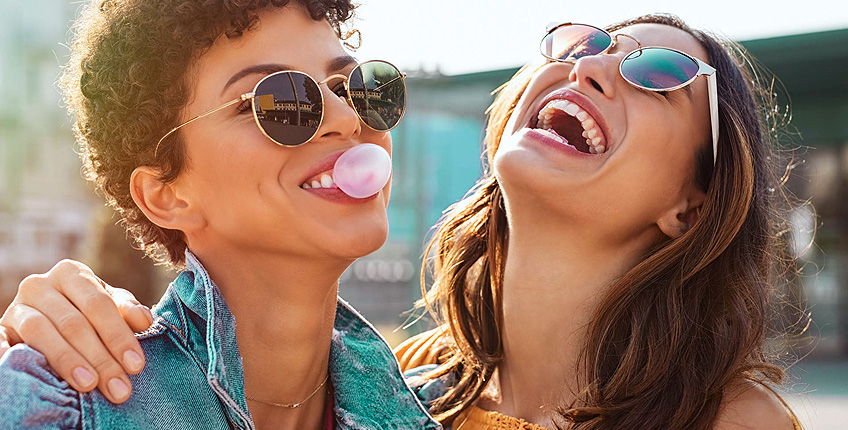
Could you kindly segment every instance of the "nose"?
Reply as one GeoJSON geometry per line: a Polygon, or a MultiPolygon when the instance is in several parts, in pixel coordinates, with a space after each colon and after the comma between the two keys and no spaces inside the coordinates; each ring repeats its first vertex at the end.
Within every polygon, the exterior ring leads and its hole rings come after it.
{"type": "Polygon", "coordinates": [[[323,119],[316,135],[322,138],[354,139],[360,135],[362,126],[360,119],[352,107],[348,102],[347,97],[341,97],[331,91],[326,85],[322,85],[323,97],[324,95],[323,119]]]}
{"type": "Polygon", "coordinates": [[[618,75],[618,65],[620,61],[619,57],[615,55],[607,55],[603,54],[583,57],[577,60],[569,75],[569,80],[576,83],[586,91],[593,90],[610,99],[615,97],[615,93],[616,79],[618,75]]]}

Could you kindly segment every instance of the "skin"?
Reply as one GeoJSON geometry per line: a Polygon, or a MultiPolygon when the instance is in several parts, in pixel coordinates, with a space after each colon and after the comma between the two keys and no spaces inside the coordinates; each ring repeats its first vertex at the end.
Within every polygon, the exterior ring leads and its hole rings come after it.
{"type": "MultiPolygon", "coordinates": [[[[540,67],[511,117],[494,160],[494,171],[504,192],[509,227],[510,247],[504,275],[504,339],[505,364],[499,368],[503,401],[488,408],[550,425],[549,411],[538,406],[552,403],[563,395],[562,381],[567,381],[566,402],[578,391],[574,367],[585,335],[585,329],[608,285],[635,265],[649,248],[663,240],[681,235],[689,226],[682,220],[695,213],[705,197],[692,179],[696,150],[710,133],[705,80],[694,81],[692,100],[682,91],[670,92],[668,98],[638,89],[624,81],[617,69],[624,56],[638,46],[628,38],[619,38],[619,43],[607,54],[582,58],[574,64],[552,63],[540,67]],[[596,108],[607,127],[605,133],[609,148],[605,154],[592,157],[576,157],[540,143],[527,133],[527,125],[536,115],[548,94],[565,87],[583,95],[596,108]]],[[[704,59],[703,48],[687,33],[667,26],[642,24],[624,29],[645,46],[656,45],[672,47],[704,59]]]]}
{"type": "MultiPolygon", "coordinates": [[[[305,399],[327,376],[339,276],[356,258],[371,253],[384,243],[388,230],[386,211],[389,195],[388,184],[375,198],[343,203],[319,197],[320,192],[300,188],[320,161],[363,142],[374,143],[391,152],[391,135],[365,128],[346,100],[333,94],[328,86],[323,84],[325,117],[314,140],[295,148],[277,146],[259,131],[251,114],[240,113],[235,106],[183,128],[189,163],[174,183],[160,183],[153,168],[138,167],[131,177],[132,197],[148,218],[159,226],[184,232],[190,248],[210,273],[239,323],[236,332],[244,367],[246,395],[279,403],[294,403],[305,399]]],[[[347,75],[357,64],[343,49],[333,28],[325,21],[312,20],[304,8],[296,5],[259,14],[260,27],[233,41],[222,37],[194,64],[192,98],[182,115],[186,120],[246,93],[268,72],[248,75],[221,92],[231,77],[246,67],[270,63],[307,73],[319,81],[333,74],[347,75]]],[[[327,392],[324,388],[297,410],[247,402],[257,428],[321,429],[327,392]]],[[[76,278],[75,284],[89,282],[88,296],[77,300],[83,310],[104,307],[103,288],[89,269],[66,261],[47,274],[27,281],[27,290],[45,290],[57,285],[56,279],[76,278]]],[[[137,344],[121,339],[124,343],[109,350],[119,362],[125,348],[140,353],[137,344]]],[[[32,314],[5,327],[22,336],[32,314]]],[[[49,317],[55,328],[69,316],[49,317]]],[[[111,396],[114,401],[126,400],[130,392],[111,396]]],[[[70,341],[77,351],[85,351],[88,346],[70,341]]],[[[108,381],[123,375],[107,374],[99,378],[108,381]]],[[[115,321],[120,315],[113,310],[108,318],[115,321]]],[[[86,365],[77,361],[70,369],[86,365]]]]}
{"type": "MultiPolygon", "coordinates": [[[[558,63],[545,64],[537,71],[511,117],[494,160],[494,170],[505,196],[510,241],[504,276],[503,298],[504,308],[504,362],[498,367],[501,399],[480,399],[480,407],[554,428],[551,406],[570,402],[578,390],[576,367],[578,356],[586,335],[585,329],[610,284],[641,261],[642,255],[659,242],[681,236],[694,224],[705,194],[695,186],[693,175],[696,151],[710,138],[707,81],[701,78],[691,84],[691,93],[681,90],[668,93],[668,98],[633,87],[622,78],[617,68],[624,56],[637,47],[634,41],[620,37],[617,46],[606,54],[582,58],[573,65],[558,63]],[[609,150],[601,156],[585,157],[575,156],[544,145],[527,133],[526,126],[539,111],[547,94],[565,87],[583,95],[604,120],[609,150]]],[[[725,408],[716,428],[792,428],[787,415],[775,398],[747,388],[739,400],[773,413],[765,421],[754,421],[738,414],[726,416],[743,408],[725,408]]],[[[656,24],[639,24],[620,30],[640,41],[643,46],[663,46],[678,49],[705,61],[707,53],[693,37],[680,29],[656,24]]]]}
{"type": "MultiPolygon", "coordinates": [[[[509,223],[510,247],[504,275],[504,360],[498,369],[500,398],[480,398],[477,406],[553,428],[552,406],[569,402],[577,391],[576,362],[588,323],[608,285],[638,263],[647,250],[659,242],[679,237],[695,223],[705,194],[695,186],[693,175],[696,150],[710,138],[706,80],[698,79],[688,89],[668,93],[668,98],[631,87],[618,73],[619,62],[637,45],[632,39],[620,38],[618,46],[605,54],[582,58],[574,64],[553,63],[540,66],[510,119],[494,161],[494,171],[504,192],[509,223]],[[604,123],[609,150],[602,156],[577,156],[552,147],[527,134],[526,127],[536,115],[548,93],[567,88],[583,96],[582,104],[591,104],[604,123]]],[[[717,429],[792,429],[786,410],[774,394],[757,385],[741,381],[729,387],[727,399],[713,428],[717,429]]],[[[692,36],[678,29],[654,24],[639,24],[621,30],[647,46],[667,46],[705,60],[706,52],[692,36]]]]}

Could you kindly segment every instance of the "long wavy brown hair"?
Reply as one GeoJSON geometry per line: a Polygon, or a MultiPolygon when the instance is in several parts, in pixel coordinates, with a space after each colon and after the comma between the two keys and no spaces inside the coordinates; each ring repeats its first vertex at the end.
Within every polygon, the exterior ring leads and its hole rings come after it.
{"type": "MultiPolygon", "coordinates": [[[[743,378],[764,383],[781,383],[784,370],[770,362],[764,351],[773,295],[782,277],[796,273],[786,251],[786,224],[781,215],[789,202],[778,177],[776,143],[768,132],[766,107],[773,107],[772,94],[762,91],[747,67],[751,64],[740,46],[688,27],[673,15],[648,15],[608,27],[609,32],[638,23],[656,23],[677,27],[694,36],[706,48],[709,63],[717,69],[720,126],[718,158],[713,168],[710,142],[706,142],[696,158],[696,182],[707,194],[698,221],[685,235],[658,245],[611,287],[591,320],[578,365],[580,390],[572,404],[560,405],[559,414],[571,429],[710,429],[731,383],[743,378]]],[[[468,195],[452,207],[434,231],[422,272],[432,274],[433,284],[422,301],[448,330],[449,348],[432,377],[453,373],[457,382],[430,407],[436,418],[448,422],[479,397],[502,358],[502,279],[509,238],[502,193],[495,175],[489,170],[468,195]]],[[[535,70],[525,65],[500,91],[489,109],[485,143],[490,166],[508,120],[535,70]]]]}

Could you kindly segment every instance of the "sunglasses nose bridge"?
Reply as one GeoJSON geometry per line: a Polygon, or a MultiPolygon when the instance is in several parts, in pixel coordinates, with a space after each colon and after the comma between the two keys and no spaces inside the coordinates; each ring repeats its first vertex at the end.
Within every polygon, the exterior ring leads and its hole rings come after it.
{"type": "Polygon", "coordinates": [[[642,45],[640,41],[633,36],[625,33],[619,33],[611,37],[611,42],[609,47],[604,51],[608,51],[614,47],[619,43],[619,38],[626,38],[636,43],[637,47],[633,51],[637,51],[642,49],[642,45]]]}
{"type": "Polygon", "coordinates": [[[335,74],[329,76],[322,80],[316,83],[320,86],[327,84],[331,81],[335,79],[341,79],[346,87],[348,86],[349,81],[349,77],[341,74],[335,74]]]}
{"type": "Polygon", "coordinates": [[[362,129],[360,116],[356,111],[350,96],[347,77],[340,75],[333,75],[321,81],[319,85],[325,88],[320,88],[323,100],[322,119],[320,124],[313,139],[323,136],[337,135],[347,138],[353,138],[359,135],[362,129]],[[325,84],[330,81],[337,78],[343,79],[345,90],[344,95],[338,94],[325,84]]]}

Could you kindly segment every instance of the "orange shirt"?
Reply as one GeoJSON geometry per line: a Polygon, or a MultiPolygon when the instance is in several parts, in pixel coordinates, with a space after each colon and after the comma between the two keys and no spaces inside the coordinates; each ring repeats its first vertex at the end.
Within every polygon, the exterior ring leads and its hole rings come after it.
{"type": "Polygon", "coordinates": [[[456,417],[453,422],[453,430],[549,430],[542,426],[528,422],[522,419],[501,414],[497,412],[490,411],[486,411],[475,406],[471,406],[456,417]]]}
{"type": "MultiPolygon", "coordinates": [[[[411,338],[395,348],[394,352],[403,371],[430,364],[438,364],[440,356],[445,352],[448,347],[445,339],[447,330],[443,327],[425,332],[411,338]]],[[[549,430],[537,424],[530,423],[522,419],[501,414],[497,412],[484,410],[475,406],[471,406],[456,416],[452,423],[452,430],[549,430]]],[[[796,416],[784,402],[795,429],[799,430],[803,429],[796,416]]]]}

